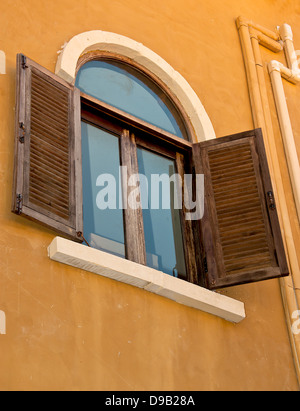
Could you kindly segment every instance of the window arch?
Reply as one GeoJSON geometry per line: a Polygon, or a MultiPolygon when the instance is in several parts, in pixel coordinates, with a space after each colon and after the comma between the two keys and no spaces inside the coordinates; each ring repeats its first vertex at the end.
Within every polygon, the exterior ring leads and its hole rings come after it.
{"type": "Polygon", "coordinates": [[[79,66],[76,77],[75,85],[82,91],[91,96],[111,105],[181,138],[190,139],[188,135],[186,123],[177,107],[180,103],[175,104],[169,96],[163,86],[158,84],[158,79],[154,79],[149,74],[130,61],[122,59],[118,56],[113,57],[100,53],[92,53],[80,59],[79,66]]]}
{"type": "Polygon", "coordinates": [[[74,84],[80,58],[90,52],[99,52],[114,53],[122,57],[127,58],[155,76],[161,81],[174,97],[180,102],[181,106],[189,121],[190,127],[190,132],[194,143],[212,139],[216,137],[214,129],[210,120],[201,102],[196,94],[187,81],[162,58],[144,45],[124,36],[109,32],[98,30],[93,30],[76,35],[65,45],[59,55],[55,71],[58,76],[70,83],[74,84]]]}

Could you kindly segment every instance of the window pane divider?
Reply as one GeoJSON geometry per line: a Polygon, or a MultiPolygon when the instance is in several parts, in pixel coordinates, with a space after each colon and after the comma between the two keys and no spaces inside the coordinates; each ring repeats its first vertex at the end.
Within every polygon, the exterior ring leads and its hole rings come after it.
{"type": "Polygon", "coordinates": [[[132,261],[143,265],[147,265],[144,231],[142,208],[133,208],[128,205],[128,197],[130,194],[128,184],[129,178],[133,175],[138,173],[137,148],[134,134],[129,132],[129,130],[124,129],[122,133],[120,141],[121,165],[122,167],[127,166],[127,175],[122,174],[122,190],[124,214],[124,226],[126,250],[126,258],[132,261]]]}
{"type": "Polygon", "coordinates": [[[88,95],[82,92],[81,93],[81,97],[82,105],[91,107],[103,113],[113,117],[120,121],[124,122],[130,126],[148,133],[160,140],[170,143],[174,146],[181,149],[188,150],[192,150],[192,143],[188,141],[151,124],[144,121],[134,116],[106,103],[88,95]]]}

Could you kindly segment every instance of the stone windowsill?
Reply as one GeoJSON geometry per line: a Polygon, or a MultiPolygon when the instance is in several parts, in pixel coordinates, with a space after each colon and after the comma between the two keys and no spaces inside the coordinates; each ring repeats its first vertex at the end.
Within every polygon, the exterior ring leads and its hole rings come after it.
{"type": "Polygon", "coordinates": [[[62,263],[118,281],[135,286],[185,305],[222,318],[228,321],[236,323],[242,321],[245,317],[245,311],[243,303],[223,295],[208,290],[196,285],[165,274],[156,270],[121,258],[77,243],[60,237],[56,237],[49,246],[48,253],[50,259],[62,263]]]}

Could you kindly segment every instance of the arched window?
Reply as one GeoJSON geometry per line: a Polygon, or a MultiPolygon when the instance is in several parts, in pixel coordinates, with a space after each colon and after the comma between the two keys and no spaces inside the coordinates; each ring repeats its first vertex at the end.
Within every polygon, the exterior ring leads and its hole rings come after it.
{"type": "MultiPolygon", "coordinates": [[[[17,56],[15,162],[12,211],[17,214],[38,222],[73,240],[80,242],[86,241],[92,246],[164,272],[213,289],[289,275],[261,130],[255,130],[221,138],[195,143],[191,135],[195,130],[202,131],[194,120],[190,126],[178,102],[159,79],[133,62],[105,55],[100,57],[92,53],[79,53],[83,56],[79,62],[76,86],[47,70],[22,54],[17,56]],[[199,176],[205,178],[204,207],[198,207],[199,188],[197,181],[199,176]]],[[[77,259],[65,249],[55,252],[60,261],[77,265],[77,259]]],[[[163,296],[168,294],[162,282],[151,286],[154,291],[161,290],[163,296]]],[[[63,67],[68,68],[68,54],[64,49],[63,67]]],[[[139,278],[139,283],[148,287],[150,279],[139,278]]],[[[130,270],[140,272],[139,266],[131,265],[130,270]]],[[[96,256],[92,261],[99,268],[96,256]]],[[[134,275],[129,283],[136,283],[134,275]]],[[[173,77],[168,76],[168,86],[173,77]]]]}
{"type": "Polygon", "coordinates": [[[181,207],[176,209],[174,205],[174,198],[178,188],[174,186],[178,167],[178,157],[187,155],[182,148],[178,151],[178,140],[188,141],[188,134],[182,116],[169,95],[147,74],[135,66],[121,60],[104,57],[98,57],[81,65],[78,71],[75,84],[84,94],[82,109],[82,165],[83,187],[83,217],[84,237],[90,246],[145,264],[173,276],[186,278],[187,272],[183,233],[185,231],[181,207]],[[121,174],[126,169],[127,182],[121,174]]]}

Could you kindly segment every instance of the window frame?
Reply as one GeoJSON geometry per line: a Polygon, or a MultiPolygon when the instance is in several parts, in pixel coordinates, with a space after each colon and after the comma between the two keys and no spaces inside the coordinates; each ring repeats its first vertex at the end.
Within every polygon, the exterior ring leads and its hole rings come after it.
{"type": "MultiPolygon", "coordinates": [[[[83,242],[82,215],[82,172],[81,149],[81,109],[82,101],[88,102],[89,107],[96,107],[99,111],[99,101],[81,94],[77,88],[20,53],[17,58],[15,136],[14,171],[13,183],[12,212],[39,223],[77,242],[83,242]],[[68,191],[68,218],[60,222],[56,208],[58,186],[63,181],[62,174],[66,166],[70,174],[70,182],[64,192],[68,191]],[[64,165],[57,161],[57,143],[66,145],[64,152],[64,165]],[[29,195],[34,186],[39,188],[39,204],[31,201],[29,195]],[[33,87],[32,80],[33,73],[39,77],[39,91],[33,87]],[[41,109],[41,118],[32,114],[32,107],[41,109]],[[31,162],[33,156],[40,161],[37,167],[35,162],[31,162]],[[68,115],[63,114],[62,107],[66,108],[68,115]],[[44,178],[50,173],[52,181],[44,178]],[[32,171],[35,175],[34,181],[30,177],[32,171]],[[41,197],[47,189],[47,198],[41,197]],[[67,100],[63,99],[66,92],[69,96],[67,100]],[[36,126],[35,132],[36,136],[31,133],[36,126]],[[45,145],[51,149],[45,151],[45,145]],[[40,142],[35,142],[37,136],[40,142]]],[[[187,245],[188,259],[195,271],[187,271],[189,275],[188,280],[209,289],[221,288],[286,276],[289,275],[288,261],[286,257],[265,149],[262,131],[258,129],[195,144],[175,136],[105,104],[100,103],[101,109],[104,114],[132,125],[140,132],[148,134],[166,148],[171,146],[176,150],[190,153],[188,163],[196,174],[204,174],[206,185],[210,184],[211,170],[209,156],[209,151],[215,148],[219,152],[226,148],[226,158],[231,147],[243,140],[251,144],[251,159],[242,164],[235,164],[236,176],[239,180],[243,177],[239,170],[241,165],[246,166],[247,172],[254,167],[256,183],[262,187],[265,195],[260,194],[260,202],[256,205],[257,209],[266,208],[264,223],[271,226],[268,235],[273,237],[275,248],[271,264],[256,272],[245,270],[243,278],[233,275],[227,276],[222,270],[216,269],[217,259],[225,257],[220,253],[216,254],[214,244],[218,238],[219,225],[215,210],[217,204],[210,191],[205,190],[205,212],[203,220],[188,222],[187,231],[192,239],[187,245]],[[219,280],[225,276],[227,281],[219,280]]],[[[226,203],[227,210],[231,213],[236,209],[237,197],[233,196],[232,202],[226,203]]],[[[253,240],[252,233],[243,233],[245,227],[238,227],[244,240],[253,240]]],[[[184,174],[184,163],[180,152],[177,158],[180,172],[184,174]]],[[[235,241],[231,256],[239,253],[239,244],[235,241]]],[[[233,165],[229,161],[227,167],[231,175],[233,165]]],[[[128,132],[126,142],[130,145],[130,136],[128,132]]],[[[227,198],[231,199],[230,191],[226,191],[227,198]]],[[[230,190],[231,185],[226,183],[226,190],[230,190]]],[[[238,157],[234,157],[234,163],[239,163],[238,157]]],[[[227,232],[233,228],[229,224],[227,232]]],[[[246,197],[241,197],[244,203],[246,197]]],[[[236,238],[235,234],[230,241],[236,238]]],[[[129,157],[131,152],[127,150],[129,157]]]]}
{"type": "MultiPolygon", "coordinates": [[[[192,143],[148,123],[138,118],[86,94],[80,91],[81,101],[81,120],[110,132],[119,137],[121,165],[127,167],[129,175],[138,173],[137,152],[137,148],[140,147],[162,156],[172,159],[175,163],[176,171],[184,182],[184,173],[192,174],[192,143]]],[[[128,207],[123,210],[124,220],[124,226],[126,259],[147,266],[142,209],[133,210],[128,207]]],[[[181,227],[186,269],[186,277],[180,278],[193,283],[198,284],[202,275],[199,275],[201,269],[195,257],[197,245],[194,232],[199,230],[193,223],[185,218],[185,210],[183,206],[180,212],[181,227]]],[[[182,186],[182,198],[184,198],[184,184],[182,186]]],[[[199,232],[196,237],[199,238],[199,232]]]]}
{"type": "MultiPolygon", "coordinates": [[[[79,71],[87,62],[98,60],[104,60],[108,62],[122,63],[133,69],[142,75],[144,79],[149,80],[149,85],[154,84],[158,87],[160,93],[155,93],[163,100],[168,100],[173,104],[169,108],[175,119],[179,117],[184,128],[182,131],[184,136],[184,140],[193,143],[197,142],[197,138],[190,120],[177,96],[172,93],[161,79],[154,74],[148,69],[130,58],[112,52],[104,51],[90,51],[80,56],[77,65],[74,80],[75,83],[79,71]]],[[[116,112],[120,111],[120,114],[124,113],[129,118],[137,119],[139,122],[147,124],[151,126],[150,124],[127,113],[121,110],[116,109],[116,112]]],[[[94,99],[93,97],[81,92],[81,95],[90,97],[94,99]]],[[[177,138],[180,138],[170,133],[165,133],[177,138]]],[[[111,108],[114,106],[106,105],[111,108]]],[[[106,103],[101,102],[103,106],[106,103]]]]}

